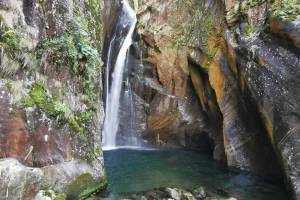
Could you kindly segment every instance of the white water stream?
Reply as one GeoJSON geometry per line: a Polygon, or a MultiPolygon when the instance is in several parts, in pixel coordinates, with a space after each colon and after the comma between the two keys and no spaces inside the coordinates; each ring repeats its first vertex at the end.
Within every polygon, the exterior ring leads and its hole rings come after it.
{"type": "MultiPolygon", "coordinates": [[[[116,62],[113,68],[114,70],[112,75],[111,86],[108,86],[109,82],[109,72],[108,74],[109,69],[107,69],[106,78],[107,82],[106,107],[106,115],[104,123],[103,138],[103,148],[107,148],[107,149],[116,147],[116,139],[119,126],[119,121],[120,97],[122,90],[122,86],[124,69],[126,65],[127,54],[129,49],[132,44],[132,35],[133,35],[137,20],[136,15],[134,11],[130,6],[127,0],[123,0],[122,3],[124,15],[122,17],[122,25],[124,29],[128,27],[130,28],[126,36],[117,56],[116,62]]],[[[111,54],[111,50],[112,46],[110,45],[108,54],[111,54]]],[[[110,60],[111,55],[108,55],[108,60],[110,60]]]]}

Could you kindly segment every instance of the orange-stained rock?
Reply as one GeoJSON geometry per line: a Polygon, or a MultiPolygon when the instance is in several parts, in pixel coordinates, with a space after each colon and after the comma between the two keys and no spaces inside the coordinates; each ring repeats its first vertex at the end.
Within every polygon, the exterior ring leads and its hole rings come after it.
{"type": "MultiPolygon", "coordinates": [[[[290,23],[285,23],[275,19],[272,19],[270,22],[270,31],[274,34],[281,36],[283,39],[288,38],[292,43],[295,47],[300,48],[300,30],[299,25],[294,24],[290,23]]],[[[299,24],[300,18],[297,19],[297,20],[299,24]]]]}
{"type": "Polygon", "coordinates": [[[190,71],[191,77],[193,84],[194,87],[201,104],[202,109],[206,112],[207,112],[206,106],[207,102],[207,97],[205,91],[206,90],[205,86],[201,77],[200,71],[196,69],[196,67],[191,65],[190,67],[190,71]]]}
{"type": "MultiPolygon", "coordinates": [[[[1,112],[0,116],[2,120],[0,120],[0,139],[1,137],[0,145],[1,143],[0,150],[0,154],[1,158],[6,158],[11,157],[15,158],[21,162],[28,164],[32,163],[32,152],[30,152],[31,143],[31,139],[28,131],[25,125],[24,118],[23,120],[24,112],[19,109],[9,113],[1,112]]],[[[3,111],[3,109],[0,110],[3,111]]]]}
{"type": "Polygon", "coordinates": [[[175,127],[177,122],[178,122],[180,115],[178,112],[167,112],[165,113],[159,113],[155,115],[150,115],[148,119],[148,126],[149,130],[151,133],[149,134],[154,134],[154,138],[156,138],[158,135],[161,141],[167,141],[168,137],[173,134],[172,131],[174,131],[174,125],[175,127]]]}
{"type": "Polygon", "coordinates": [[[212,63],[209,67],[209,80],[216,94],[218,104],[221,105],[222,101],[223,93],[225,82],[225,77],[222,71],[221,72],[220,62],[219,64],[221,57],[222,59],[222,54],[220,50],[219,50],[216,55],[212,63]]]}
{"type": "Polygon", "coordinates": [[[36,166],[45,166],[65,161],[69,161],[73,158],[72,155],[72,151],[71,140],[70,136],[61,134],[60,135],[59,130],[54,129],[49,131],[49,127],[45,124],[40,124],[36,129],[34,133],[33,140],[34,148],[35,152],[34,157],[35,155],[35,161],[34,161],[36,166]]]}

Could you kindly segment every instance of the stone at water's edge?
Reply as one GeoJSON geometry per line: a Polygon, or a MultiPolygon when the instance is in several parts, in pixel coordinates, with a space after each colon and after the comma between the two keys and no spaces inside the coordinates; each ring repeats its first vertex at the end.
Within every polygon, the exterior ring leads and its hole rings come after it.
{"type": "Polygon", "coordinates": [[[183,189],[177,188],[161,188],[148,191],[142,193],[134,194],[124,195],[124,197],[121,197],[121,200],[141,200],[139,199],[145,200],[160,199],[185,200],[236,200],[236,198],[230,197],[226,197],[220,196],[206,191],[201,187],[192,191],[188,191],[183,189]]]}
{"type": "MultiPolygon", "coordinates": [[[[45,189],[53,189],[56,193],[60,192],[64,192],[65,187],[78,176],[88,173],[93,175],[93,177],[99,177],[98,171],[94,169],[89,165],[85,162],[81,161],[77,161],[63,162],[59,164],[46,166],[41,168],[34,168],[25,166],[13,158],[9,158],[0,160],[0,199],[23,200],[32,200],[40,190],[45,189]]],[[[80,192],[80,187],[77,191],[80,192]]]]}
{"type": "Polygon", "coordinates": [[[0,46],[1,50],[0,61],[0,199],[21,200],[32,200],[40,190],[52,190],[56,193],[65,191],[69,183],[82,174],[90,173],[95,180],[104,178],[104,170],[102,153],[100,144],[101,138],[101,128],[104,114],[101,96],[102,89],[101,66],[100,56],[102,36],[101,20],[102,2],[70,1],[72,0],[53,1],[49,0],[36,2],[32,0],[3,0],[0,4],[0,46]]]}

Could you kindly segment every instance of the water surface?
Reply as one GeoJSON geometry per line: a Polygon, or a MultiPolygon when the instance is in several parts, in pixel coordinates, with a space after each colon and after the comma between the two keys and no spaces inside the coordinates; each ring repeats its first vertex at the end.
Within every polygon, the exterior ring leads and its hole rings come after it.
{"type": "Polygon", "coordinates": [[[109,189],[111,193],[109,199],[118,199],[118,195],[125,193],[131,193],[145,191],[161,187],[175,187],[187,189],[193,189],[202,186],[211,191],[221,191],[227,193],[231,196],[243,200],[287,200],[288,196],[284,189],[280,186],[269,183],[247,174],[229,172],[220,166],[206,155],[202,155],[196,152],[179,150],[150,150],[146,151],[129,149],[114,149],[116,150],[104,151],[105,166],[109,182],[109,189]]]}

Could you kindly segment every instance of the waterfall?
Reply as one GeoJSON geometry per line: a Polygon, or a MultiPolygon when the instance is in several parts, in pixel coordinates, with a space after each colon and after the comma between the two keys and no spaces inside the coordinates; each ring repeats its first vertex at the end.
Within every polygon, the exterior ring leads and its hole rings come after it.
{"type": "Polygon", "coordinates": [[[121,26],[120,29],[116,29],[117,31],[114,36],[110,42],[110,44],[107,58],[106,75],[106,105],[105,112],[106,110],[106,115],[104,123],[103,138],[103,148],[113,148],[117,146],[116,140],[120,121],[119,117],[120,103],[124,76],[124,72],[126,65],[128,54],[129,49],[132,44],[132,38],[136,24],[137,20],[136,15],[134,11],[130,6],[127,0],[122,0],[122,14],[117,25],[121,26]],[[115,64],[111,67],[112,53],[113,44],[116,40],[116,37],[120,37],[124,31],[128,29],[128,31],[122,44],[117,55],[115,64]],[[110,77],[110,69],[114,70],[110,77]]]}

